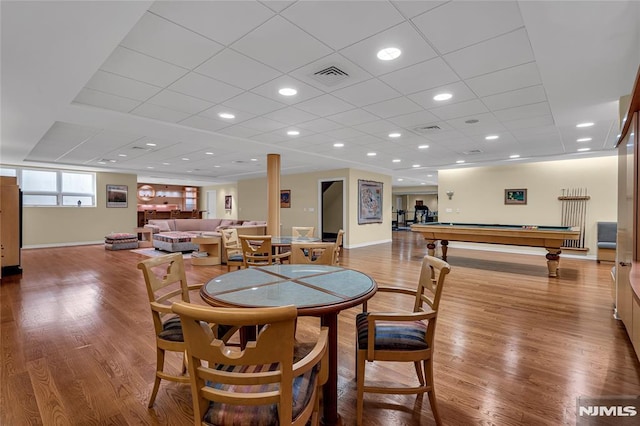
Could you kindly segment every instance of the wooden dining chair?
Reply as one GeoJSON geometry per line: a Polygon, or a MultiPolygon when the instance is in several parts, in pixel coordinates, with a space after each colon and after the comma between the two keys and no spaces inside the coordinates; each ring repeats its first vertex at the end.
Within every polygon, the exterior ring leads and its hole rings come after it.
{"type": "Polygon", "coordinates": [[[292,229],[292,237],[295,238],[302,238],[300,237],[310,238],[314,236],[314,233],[315,227],[311,226],[301,227],[303,226],[293,226],[292,229]]]}
{"type": "Polygon", "coordinates": [[[306,425],[310,420],[312,425],[319,425],[319,398],[322,384],[326,383],[328,366],[328,329],[323,327],[316,342],[305,355],[297,355],[294,346],[294,330],[297,313],[296,306],[260,308],[216,308],[180,302],[173,305],[173,311],[180,316],[183,325],[191,384],[194,418],[194,425],[306,425]],[[244,350],[228,346],[201,326],[202,322],[233,324],[237,326],[256,328],[260,326],[255,341],[249,341],[244,350]]]}
{"type": "Polygon", "coordinates": [[[150,209],[152,210],[144,210],[144,223],[147,224],[149,223],[149,220],[155,219],[157,215],[156,214],[156,210],[150,209]]]}
{"type": "Polygon", "coordinates": [[[244,266],[244,260],[242,252],[242,249],[238,235],[237,229],[233,228],[229,228],[221,230],[221,238],[226,255],[227,270],[231,271],[231,266],[235,266],[239,269],[244,266]]]}
{"type": "Polygon", "coordinates": [[[345,232],[343,229],[340,229],[337,234],[335,246],[334,259],[334,265],[339,265],[340,261],[340,254],[342,247],[343,243],[343,239],[345,232]]]}
{"type": "Polygon", "coordinates": [[[270,265],[274,263],[281,263],[288,260],[292,252],[278,253],[274,253],[271,241],[272,237],[271,235],[239,235],[244,263],[244,267],[270,265]]]}
{"type": "Polygon", "coordinates": [[[378,287],[376,294],[386,292],[411,296],[413,300],[413,310],[408,312],[363,312],[356,316],[357,345],[356,368],[357,394],[356,420],[358,425],[362,425],[364,392],[396,394],[427,393],[436,424],[441,424],[434,387],[432,358],[434,349],[436,321],[445,278],[450,271],[450,266],[443,260],[426,255],[422,261],[418,285],[416,290],[399,287],[378,287]],[[365,384],[365,363],[374,361],[413,362],[419,383],[412,385],[397,385],[386,387],[365,384]]]}
{"type": "Polygon", "coordinates": [[[334,264],[335,250],[335,243],[319,242],[292,242],[291,247],[291,264],[311,264],[332,265],[334,264]]]}
{"type": "MultiPolygon", "coordinates": [[[[162,379],[182,383],[189,383],[189,377],[184,375],[186,371],[185,357],[183,359],[183,368],[181,374],[164,372],[165,355],[167,351],[184,354],[185,347],[180,319],[171,310],[171,304],[177,301],[190,302],[189,292],[199,290],[203,284],[188,285],[186,277],[182,253],[174,253],[166,255],[150,258],[138,263],[137,268],[141,269],[144,277],[152,315],[155,333],[157,360],[155,379],[153,388],[148,406],[153,406],[162,379]]],[[[210,331],[215,334],[223,334],[222,338],[226,340],[237,331],[227,327],[219,327],[213,324],[210,331]]]]}

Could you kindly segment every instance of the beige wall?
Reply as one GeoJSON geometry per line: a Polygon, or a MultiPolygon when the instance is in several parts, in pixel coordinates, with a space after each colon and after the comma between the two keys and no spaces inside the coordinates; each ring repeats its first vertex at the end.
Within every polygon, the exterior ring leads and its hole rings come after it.
{"type": "MultiPolygon", "coordinates": [[[[325,180],[337,180],[344,179],[344,190],[347,195],[347,201],[345,207],[345,231],[344,244],[346,248],[391,241],[391,177],[384,175],[351,169],[339,169],[337,170],[281,176],[281,188],[291,190],[291,208],[281,209],[281,231],[282,235],[290,234],[292,226],[315,226],[317,235],[320,228],[319,219],[319,182],[325,180]],[[384,183],[383,198],[383,223],[375,224],[357,225],[357,183],[358,179],[380,181],[384,183]]],[[[267,203],[266,196],[267,182],[266,178],[239,181],[237,189],[239,196],[239,219],[267,220],[267,203]]]]}
{"type": "MultiPolygon", "coordinates": [[[[216,218],[231,219],[239,219],[238,211],[239,211],[238,205],[239,200],[237,186],[233,184],[224,185],[206,186],[201,188],[199,204],[199,209],[205,212],[208,208],[207,203],[207,191],[216,190],[216,218]],[[230,195],[232,196],[232,210],[225,210],[225,196],[230,195]]],[[[202,217],[208,217],[206,214],[202,217]]]]}
{"type": "Polygon", "coordinates": [[[587,203],[585,234],[585,246],[589,248],[588,256],[596,256],[596,222],[601,221],[617,221],[617,157],[614,155],[605,157],[543,162],[490,167],[466,168],[439,171],[439,222],[520,224],[537,225],[561,225],[562,206],[558,198],[566,188],[586,188],[590,199],[587,203]],[[508,188],[527,188],[527,205],[504,205],[504,190],[508,188]],[[455,194],[450,201],[445,193],[449,190],[453,190],[455,194]]]}
{"type": "Polygon", "coordinates": [[[137,221],[137,176],[130,174],[96,173],[96,186],[97,190],[96,207],[23,207],[23,248],[85,244],[90,244],[98,242],[104,242],[104,236],[112,232],[133,232],[137,221]],[[106,208],[106,184],[123,185],[128,185],[128,208],[106,208]]]}

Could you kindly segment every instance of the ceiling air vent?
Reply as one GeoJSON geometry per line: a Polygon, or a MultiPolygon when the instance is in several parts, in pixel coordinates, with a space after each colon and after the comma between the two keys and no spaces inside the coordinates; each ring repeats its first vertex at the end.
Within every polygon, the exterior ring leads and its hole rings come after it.
{"type": "Polygon", "coordinates": [[[350,74],[333,65],[316,72],[311,75],[311,77],[320,82],[328,86],[333,86],[348,78],[350,74]]]}
{"type": "Polygon", "coordinates": [[[481,154],[482,152],[482,151],[478,149],[475,149],[471,150],[463,152],[463,154],[468,155],[474,155],[481,154]]]}
{"type": "Polygon", "coordinates": [[[435,125],[427,125],[423,126],[419,126],[414,129],[416,131],[422,133],[429,133],[441,130],[441,128],[439,126],[435,125]]]}

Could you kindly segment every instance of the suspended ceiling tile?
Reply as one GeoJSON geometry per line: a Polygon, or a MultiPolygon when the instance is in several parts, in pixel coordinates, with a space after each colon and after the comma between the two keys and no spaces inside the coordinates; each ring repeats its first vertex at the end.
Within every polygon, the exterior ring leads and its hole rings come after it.
{"type": "Polygon", "coordinates": [[[237,96],[224,102],[223,105],[243,111],[245,111],[257,115],[265,114],[287,106],[285,104],[278,102],[272,100],[256,94],[248,92],[245,92],[237,96]]]}
{"type": "Polygon", "coordinates": [[[426,13],[412,19],[412,21],[442,55],[501,35],[523,27],[523,21],[516,1],[508,0],[504,1],[454,1],[433,9],[426,13]]]}
{"type": "Polygon", "coordinates": [[[538,85],[494,95],[481,98],[483,102],[490,110],[498,110],[542,102],[547,100],[545,91],[542,85],[538,85]]]}
{"type": "Polygon", "coordinates": [[[157,86],[165,87],[187,73],[187,69],[153,58],[123,47],[118,46],[101,67],[102,70],[113,73],[136,80],[157,86]]]}
{"type": "Polygon", "coordinates": [[[541,84],[542,83],[537,65],[533,62],[532,62],[487,74],[482,76],[466,79],[465,82],[478,96],[482,97],[541,84]]]}
{"type": "Polygon", "coordinates": [[[240,39],[231,46],[234,49],[282,72],[289,72],[308,63],[333,52],[328,47],[313,38],[299,28],[281,17],[276,16],[240,39]]]}
{"type": "Polygon", "coordinates": [[[375,1],[343,1],[323,2],[303,1],[297,3],[283,11],[281,15],[324,43],[337,50],[384,30],[403,21],[403,18],[393,6],[387,2],[375,1]]]}
{"type": "Polygon", "coordinates": [[[144,101],[159,92],[162,88],[104,71],[98,70],[88,82],[86,88],[95,90],[126,98],[132,99],[140,101],[144,101]]]}
{"type": "Polygon", "coordinates": [[[440,58],[435,58],[382,76],[381,75],[380,79],[405,95],[441,86],[455,82],[460,79],[447,64],[440,58]]]}
{"type": "Polygon", "coordinates": [[[158,120],[176,123],[187,118],[190,114],[178,111],[147,103],[145,103],[137,107],[131,111],[131,114],[137,115],[158,120]]]}
{"type": "Polygon", "coordinates": [[[521,29],[465,48],[445,55],[443,57],[455,72],[464,79],[481,75],[520,65],[534,61],[534,57],[530,42],[525,29],[521,29]]]}
{"type": "Polygon", "coordinates": [[[188,114],[196,114],[213,106],[213,103],[179,93],[169,90],[164,90],[159,93],[148,100],[148,103],[164,107],[166,108],[184,112],[188,114]]]}
{"type": "Polygon", "coordinates": [[[141,104],[141,102],[134,100],[113,95],[86,88],[81,90],[74,100],[75,102],[115,111],[125,112],[129,112],[137,106],[141,104]]]}
{"type": "Polygon", "coordinates": [[[147,12],[125,37],[121,45],[130,49],[185,68],[192,69],[222,49],[223,46],[194,32],[151,13],[147,12]]]}
{"type": "Polygon", "coordinates": [[[281,75],[282,73],[268,66],[230,49],[225,49],[195,69],[195,71],[218,80],[245,90],[250,90],[275,78],[281,75]]]}
{"type": "Polygon", "coordinates": [[[243,92],[242,90],[227,84],[196,73],[190,72],[169,86],[169,89],[187,95],[205,100],[210,102],[217,103],[223,102],[243,92]]]}
{"type": "Polygon", "coordinates": [[[333,95],[356,106],[364,106],[398,97],[400,94],[395,90],[379,80],[374,78],[333,92],[333,95]]]}

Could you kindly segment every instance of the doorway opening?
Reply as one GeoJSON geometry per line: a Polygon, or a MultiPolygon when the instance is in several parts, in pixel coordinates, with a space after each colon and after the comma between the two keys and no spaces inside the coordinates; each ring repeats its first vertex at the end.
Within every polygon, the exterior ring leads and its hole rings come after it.
{"type": "Polygon", "coordinates": [[[333,179],[331,180],[323,180],[319,181],[319,192],[320,196],[319,205],[319,234],[323,241],[332,242],[336,240],[339,229],[345,229],[346,205],[345,193],[344,189],[345,185],[345,179],[333,179]]]}

